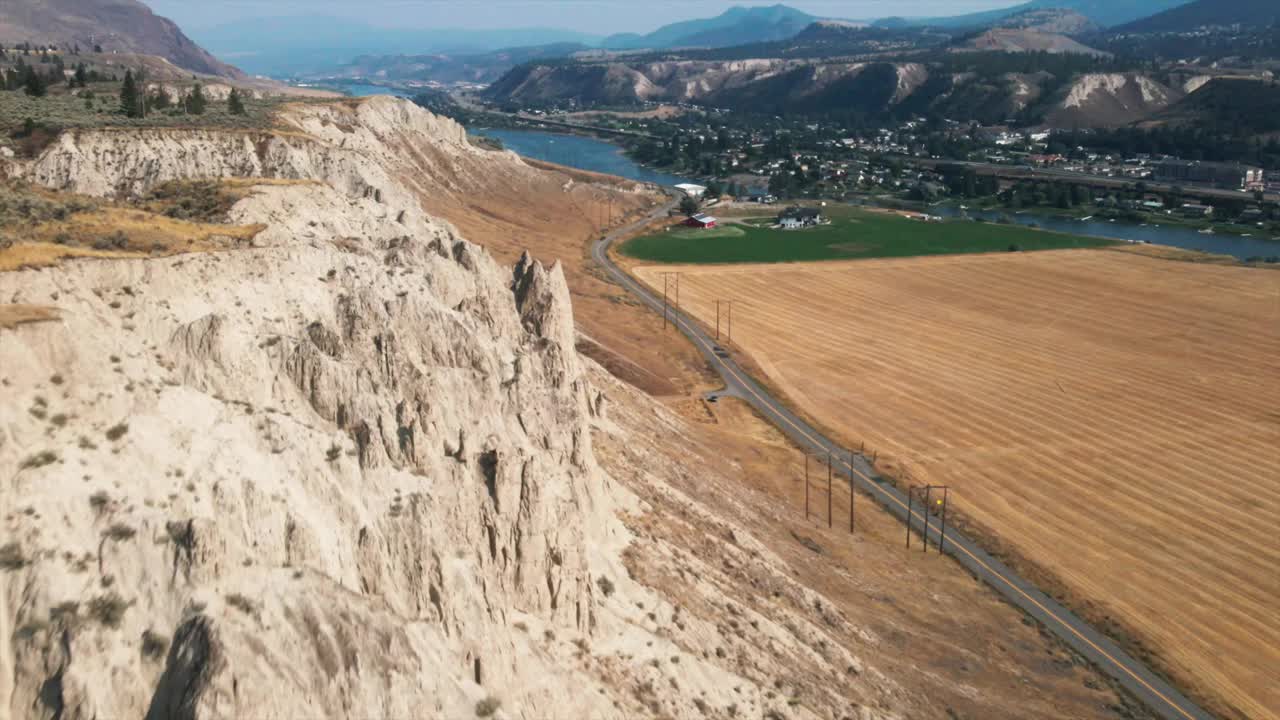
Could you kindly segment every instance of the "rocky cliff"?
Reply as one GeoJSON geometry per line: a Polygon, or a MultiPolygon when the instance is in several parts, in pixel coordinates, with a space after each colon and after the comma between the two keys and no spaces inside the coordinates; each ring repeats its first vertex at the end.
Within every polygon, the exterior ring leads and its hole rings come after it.
{"type": "Polygon", "coordinates": [[[99,196],[134,195],[170,178],[269,177],[230,210],[233,223],[267,227],[241,250],[67,263],[59,267],[0,274],[0,303],[47,308],[42,321],[0,330],[0,717],[628,717],[634,714],[889,718],[915,702],[856,654],[856,644],[875,640],[792,579],[781,561],[671,488],[689,477],[689,468],[629,441],[660,430],[679,434],[679,422],[646,398],[615,383],[577,352],[566,280],[559,267],[526,257],[506,268],[423,209],[432,193],[462,192],[493,174],[532,178],[536,172],[508,153],[487,153],[467,145],[462,129],[400,100],[290,108],[272,133],[211,132],[194,130],[87,131],[66,135],[31,162],[7,171],[51,188],[99,196]],[[725,566],[710,568],[689,548],[655,536],[644,541],[647,576],[702,578],[679,584],[681,596],[655,580],[646,581],[627,552],[635,537],[622,520],[654,503],[633,490],[670,498],[699,546],[721,548],[725,566]],[[624,483],[597,462],[593,435],[630,449],[624,483]]]}

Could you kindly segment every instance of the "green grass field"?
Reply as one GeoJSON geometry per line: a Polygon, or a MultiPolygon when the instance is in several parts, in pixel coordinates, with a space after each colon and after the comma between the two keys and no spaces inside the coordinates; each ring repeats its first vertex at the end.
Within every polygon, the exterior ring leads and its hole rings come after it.
{"type": "Polygon", "coordinates": [[[1010,251],[1011,246],[1023,251],[1106,246],[1114,242],[1104,239],[1049,232],[1017,226],[966,221],[926,222],[842,207],[826,209],[832,224],[807,229],[787,231],[746,225],[731,224],[708,230],[682,228],[630,240],[621,246],[621,252],[630,257],[651,262],[704,264],[719,263],[768,263],[1010,251]]]}

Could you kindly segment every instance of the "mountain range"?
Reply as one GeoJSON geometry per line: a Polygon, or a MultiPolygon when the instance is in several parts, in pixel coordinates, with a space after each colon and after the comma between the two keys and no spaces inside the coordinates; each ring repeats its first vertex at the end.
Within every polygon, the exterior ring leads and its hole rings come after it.
{"type": "Polygon", "coordinates": [[[482,54],[505,49],[568,43],[596,46],[602,38],[587,33],[545,28],[474,30],[452,28],[430,29],[388,29],[343,18],[310,15],[268,18],[250,18],[199,31],[195,37],[221,57],[234,61],[248,72],[284,76],[331,72],[358,57],[375,55],[482,54]]]}
{"type": "Polygon", "coordinates": [[[681,47],[716,47],[782,40],[793,36],[820,18],[781,4],[771,6],[753,7],[734,7],[713,18],[684,21],[667,25],[647,34],[624,33],[608,36],[600,45],[607,49],[665,49],[681,47]]]}
{"type": "MultiPolygon", "coordinates": [[[[285,77],[349,74],[353,59],[360,58],[360,65],[416,66],[428,77],[439,68],[443,75],[484,78],[511,67],[502,54],[521,59],[526,48],[559,47],[571,52],[581,48],[621,51],[720,48],[786,41],[824,18],[781,4],[732,8],[714,17],[674,22],[646,34],[624,33],[605,36],[553,28],[478,30],[435,28],[389,28],[344,18],[315,15],[247,18],[196,32],[194,39],[213,53],[206,52],[168,21],[154,15],[136,0],[7,0],[0,8],[0,42],[38,41],[42,33],[57,41],[46,29],[60,21],[63,31],[75,30],[60,39],[84,44],[104,36],[119,49],[163,56],[184,68],[216,74],[230,73],[229,61],[251,73],[285,77]],[[500,56],[479,62],[485,67],[477,72],[475,57],[496,53],[500,56]]],[[[1071,34],[1130,22],[1186,4],[1186,0],[1032,0],[1023,4],[985,12],[933,18],[891,18],[872,21],[837,21],[848,28],[870,25],[884,29],[931,27],[947,31],[963,31],[989,27],[1032,12],[1071,10],[1074,23],[1040,31],[1071,34]]],[[[1042,38],[1018,39],[998,38],[992,43],[998,47],[1043,47],[1042,38]]],[[[1053,41],[1048,46],[1063,47],[1069,44],[1053,41]]],[[[1235,0],[1244,4],[1263,0],[1235,0]]]]}

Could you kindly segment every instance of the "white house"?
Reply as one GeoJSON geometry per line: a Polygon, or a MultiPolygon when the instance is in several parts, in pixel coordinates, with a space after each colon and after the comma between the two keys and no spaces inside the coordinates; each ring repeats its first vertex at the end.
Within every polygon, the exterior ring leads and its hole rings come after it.
{"type": "Polygon", "coordinates": [[[696,199],[702,197],[706,190],[706,187],[688,183],[684,183],[675,185],[675,188],[696,199]]]}

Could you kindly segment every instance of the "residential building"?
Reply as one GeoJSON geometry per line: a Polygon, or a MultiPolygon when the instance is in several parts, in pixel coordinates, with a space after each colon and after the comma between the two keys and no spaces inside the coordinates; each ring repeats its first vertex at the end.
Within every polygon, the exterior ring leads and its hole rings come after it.
{"type": "Polygon", "coordinates": [[[1189,183],[1207,184],[1222,188],[1246,190],[1261,189],[1265,186],[1263,169],[1236,163],[1227,163],[1175,160],[1165,160],[1157,165],[1152,176],[1155,181],[1174,184],[1189,183]]]}
{"type": "Polygon", "coordinates": [[[824,220],[820,209],[794,206],[786,209],[777,218],[778,224],[784,229],[795,229],[817,225],[824,220]]]}

